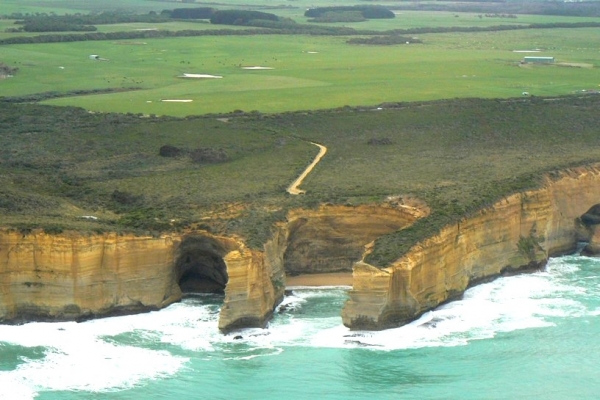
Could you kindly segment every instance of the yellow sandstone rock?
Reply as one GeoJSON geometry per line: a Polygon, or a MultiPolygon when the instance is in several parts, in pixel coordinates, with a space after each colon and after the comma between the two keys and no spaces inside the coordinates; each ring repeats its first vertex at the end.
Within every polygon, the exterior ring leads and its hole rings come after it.
{"type": "Polygon", "coordinates": [[[296,210],[289,213],[288,220],[274,226],[273,235],[261,251],[248,249],[241,239],[217,236],[204,232],[146,237],[113,234],[83,235],[75,232],[52,235],[37,231],[24,234],[14,231],[0,230],[0,322],[15,322],[31,320],[69,320],[157,309],[180,300],[183,287],[225,291],[218,327],[223,331],[250,326],[264,326],[283,297],[285,286],[285,270],[295,273],[345,271],[353,264],[353,289],[342,313],[344,324],[356,329],[380,329],[405,323],[439,304],[457,297],[470,285],[509,271],[543,266],[548,256],[574,250],[577,238],[591,235],[589,227],[583,230],[578,218],[592,206],[600,202],[600,167],[570,169],[547,179],[541,189],[512,195],[473,216],[446,227],[438,234],[419,243],[388,267],[381,269],[356,260],[361,258],[364,246],[379,236],[408,226],[430,212],[425,206],[411,199],[391,198],[385,205],[341,206],[324,205],[316,210],[296,210]],[[212,283],[201,282],[208,277],[212,283]]]}
{"type": "Polygon", "coordinates": [[[242,243],[233,239],[214,236],[204,232],[185,235],[166,235],[157,238],[110,234],[85,236],[74,232],[55,235],[46,234],[40,231],[26,234],[5,230],[0,232],[0,322],[22,322],[30,320],[71,320],[159,309],[181,299],[179,281],[189,268],[210,269],[220,262],[224,263],[229,280],[225,289],[225,299],[219,327],[224,330],[240,326],[263,326],[283,296],[285,280],[280,257],[273,256],[271,251],[264,252],[271,258],[266,260],[264,253],[247,250],[242,243]]]}
{"type": "Polygon", "coordinates": [[[384,269],[379,269],[362,262],[355,263],[353,270],[353,288],[342,313],[344,325],[356,329],[381,329],[404,324],[416,318],[426,311],[444,302],[460,296],[468,286],[506,272],[543,266],[549,256],[569,252],[575,250],[579,229],[579,217],[595,204],[600,203],[600,166],[571,169],[554,176],[545,177],[545,183],[541,189],[512,195],[473,216],[446,227],[438,234],[415,245],[403,256],[384,269]]]}
{"type": "Polygon", "coordinates": [[[355,206],[323,205],[316,210],[306,210],[302,209],[291,211],[288,215],[287,229],[289,238],[285,254],[285,271],[290,275],[313,273],[324,273],[346,271],[351,272],[353,263],[361,258],[365,245],[380,236],[412,225],[414,221],[428,214],[429,210],[421,204],[410,205],[406,204],[387,204],[381,205],[363,205],[355,206]]]}
{"type": "Polygon", "coordinates": [[[169,236],[157,238],[125,236],[113,234],[84,236],[73,233],[51,235],[40,232],[24,234],[13,231],[0,231],[0,321],[40,319],[76,319],[124,312],[128,313],[163,307],[180,299],[181,293],[174,278],[173,260],[174,238],[169,236]]]}

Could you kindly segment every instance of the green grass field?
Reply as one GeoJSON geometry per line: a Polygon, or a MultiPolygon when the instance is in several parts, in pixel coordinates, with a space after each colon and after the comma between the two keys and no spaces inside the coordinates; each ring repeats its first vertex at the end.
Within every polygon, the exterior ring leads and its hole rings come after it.
{"type": "Polygon", "coordinates": [[[423,44],[387,46],[348,45],[344,38],[281,35],[232,37],[208,37],[86,42],[2,46],[4,63],[20,67],[17,76],[0,82],[3,96],[13,96],[50,91],[66,91],[80,89],[139,87],[140,91],[55,99],[46,103],[57,105],[78,105],[91,110],[181,116],[196,114],[229,112],[237,109],[270,113],[286,111],[361,105],[376,105],[383,102],[428,100],[459,97],[517,97],[524,91],[541,96],[570,94],[583,89],[597,88],[600,83],[595,67],[600,64],[600,51],[594,28],[418,35],[423,44]],[[556,65],[523,67],[518,64],[525,54],[512,51],[542,49],[541,55],[555,56],[556,65]],[[184,79],[177,77],[184,73],[219,75],[223,79],[184,79]],[[163,103],[160,99],[191,99],[191,103],[163,103]],[[266,66],[273,70],[242,70],[242,66],[266,66]],[[106,62],[88,60],[91,53],[110,60],[106,62]]]}

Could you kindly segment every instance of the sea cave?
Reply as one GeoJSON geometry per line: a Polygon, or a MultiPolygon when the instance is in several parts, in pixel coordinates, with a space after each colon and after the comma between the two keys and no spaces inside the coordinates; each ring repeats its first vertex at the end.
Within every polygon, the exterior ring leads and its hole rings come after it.
{"type": "Polygon", "coordinates": [[[202,293],[210,293],[223,294],[228,281],[228,276],[226,264],[222,257],[228,252],[219,242],[211,238],[202,236],[189,236],[184,239],[180,245],[176,259],[175,267],[176,277],[178,283],[183,294],[202,293]]]}

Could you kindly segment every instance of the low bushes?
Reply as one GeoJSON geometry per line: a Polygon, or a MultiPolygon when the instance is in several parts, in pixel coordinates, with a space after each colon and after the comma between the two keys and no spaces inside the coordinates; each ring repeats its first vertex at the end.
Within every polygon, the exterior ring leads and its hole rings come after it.
{"type": "Polygon", "coordinates": [[[197,148],[192,150],[188,150],[169,145],[164,145],[159,150],[159,155],[163,157],[174,157],[189,156],[193,162],[201,164],[207,164],[220,163],[229,161],[229,157],[223,149],[207,148],[197,148]]]}

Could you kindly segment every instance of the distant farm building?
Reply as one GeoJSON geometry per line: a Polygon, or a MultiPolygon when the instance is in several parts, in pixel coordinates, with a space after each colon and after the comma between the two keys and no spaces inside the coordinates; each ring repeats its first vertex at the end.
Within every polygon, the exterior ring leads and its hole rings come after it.
{"type": "Polygon", "coordinates": [[[528,63],[554,63],[554,57],[531,56],[530,56],[527,56],[523,58],[523,62],[528,63]]]}

